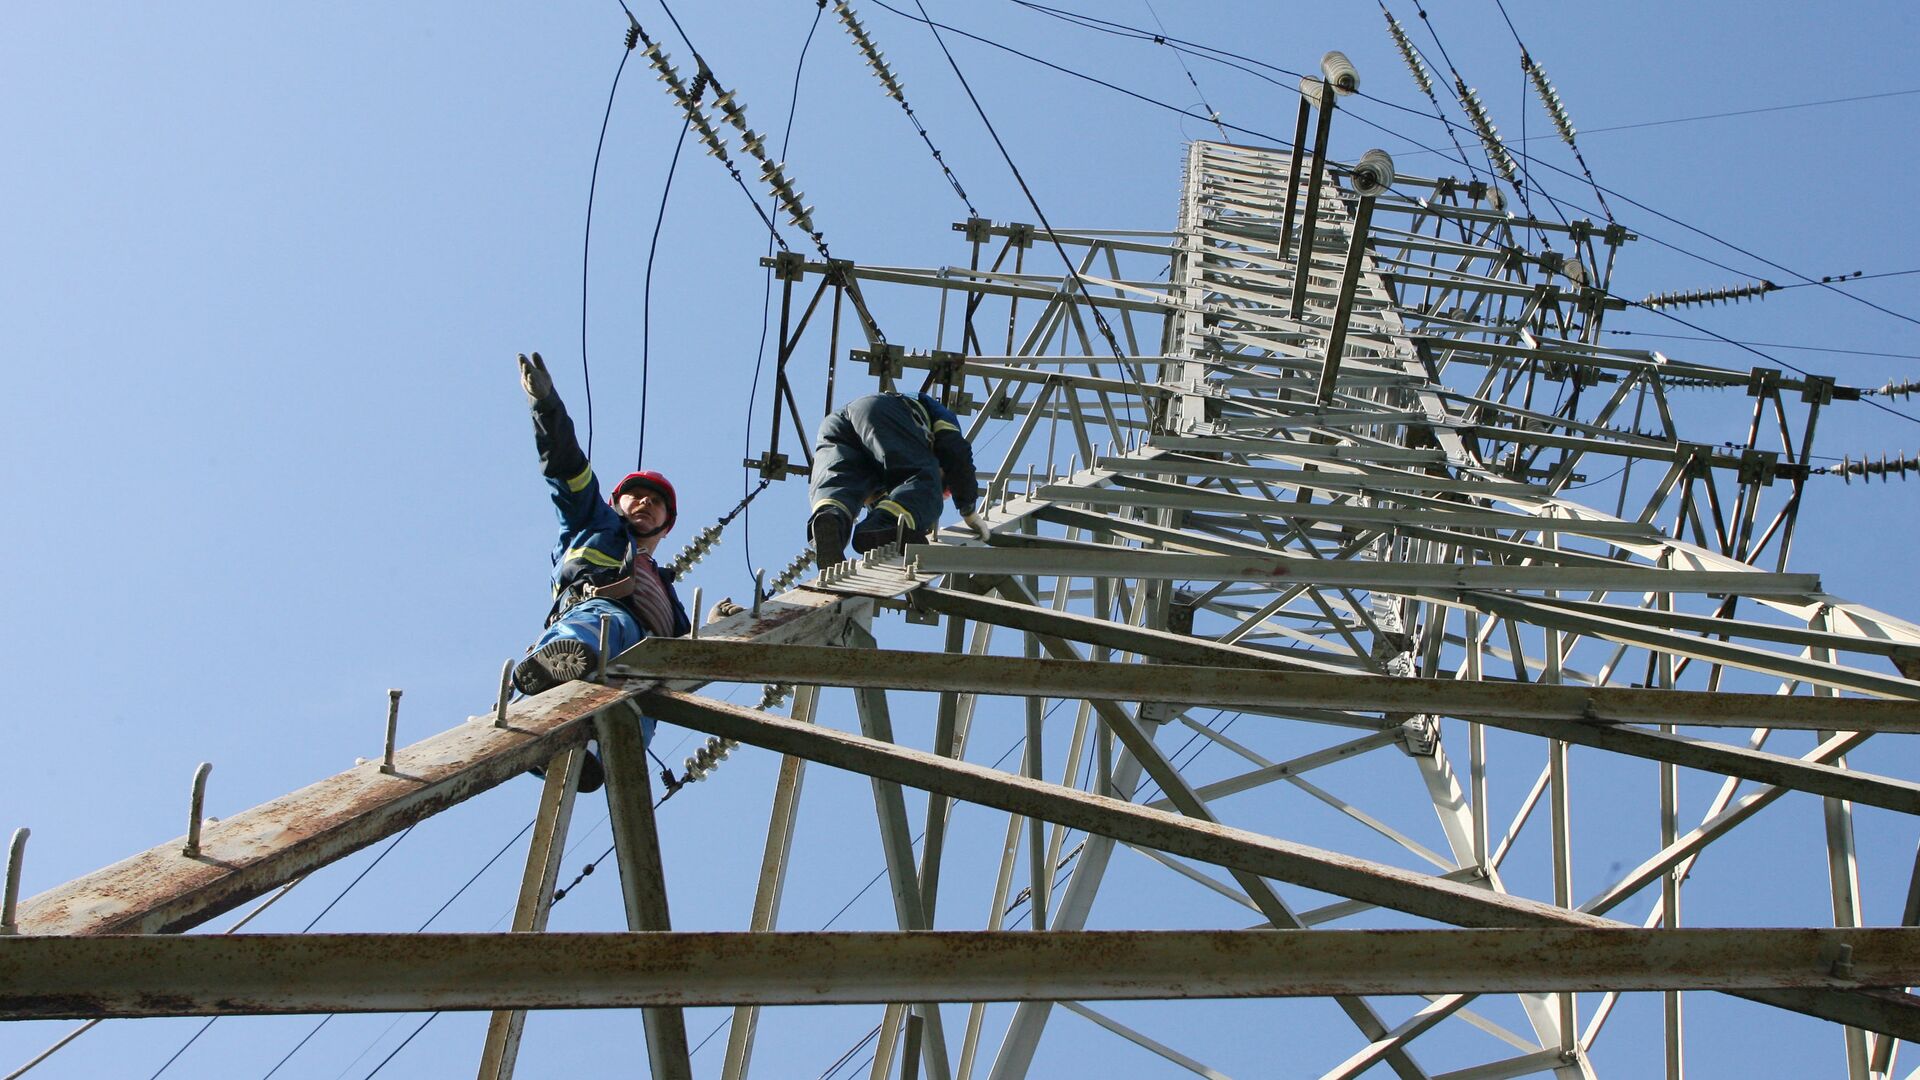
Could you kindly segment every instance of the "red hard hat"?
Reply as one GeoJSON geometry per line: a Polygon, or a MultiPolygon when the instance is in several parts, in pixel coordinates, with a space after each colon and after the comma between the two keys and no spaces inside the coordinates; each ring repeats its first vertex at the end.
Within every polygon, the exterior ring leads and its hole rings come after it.
{"type": "Polygon", "coordinates": [[[671,483],[659,472],[648,470],[629,473],[615,485],[609,496],[609,504],[616,504],[619,496],[630,487],[640,487],[651,489],[665,499],[666,523],[661,532],[670,531],[677,518],[677,495],[671,483]]]}

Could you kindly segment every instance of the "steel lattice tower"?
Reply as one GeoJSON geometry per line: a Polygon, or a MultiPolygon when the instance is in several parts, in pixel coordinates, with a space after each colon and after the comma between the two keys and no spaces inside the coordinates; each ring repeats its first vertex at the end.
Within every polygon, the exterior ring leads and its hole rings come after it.
{"type": "MultiPolygon", "coordinates": [[[[594,684],[569,684],[207,828],[187,854],[179,840],[24,902],[0,951],[0,995],[7,1017],[619,1005],[643,1007],[655,1076],[689,1075],[680,1005],[736,1004],[722,1076],[781,1073],[777,1049],[753,1044],[761,1005],[872,1003],[881,1026],[873,1075],[1019,1078],[1070,1011],[1169,1063],[1208,1075],[1207,1047],[1115,1019],[1106,998],[1269,997],[1275,1045],[1312,1033],[1346,1049],[1287,1075],[1594,1076],[1620,992],[1662,991],[1668,1068],[1678,1075],[1691,990],[1715,990],[1830,1022],[1850,1076],[1888,1075],[1896,1039],[1920,1036],[1915,930],[1863,927],[1854,806],[1920,811],[1920,791],[1885,744],[1920,730],[1920,626],[1822,592],[1818,576],[1786,570],[1817,418],[1861,393],[1828,379],[1728,369],[1598,344],[1624,228],[1516,217],[1486,184],[1405,177],[1268,150],[1201,141],[1190,146],[1176,230],[1084,231],[965,221],[969,264],[921,271],[784,255],[773,261],[784,291],[776,410],[800,426],[801,342],[823,342],[844,399],[861,362],[882,387],[940,387],[967,417],[986,477],[989,544],[957,529],[799,581],[798,562],[765,602],[684,639],[643,642],[594,684]],[[542,763],[550,764],[514,930],[543,930],[588,737],[604,756],[629,927],[642,935],[167,937],[542,763]],[[634,711],[783,756],[748,933],[673,935],[634,711]],[[778,931],[808,764],[868,774],[898,930],[841,935],[778,931]],[[1817,816],[1831,904],[1788,929],[1688,928],[1684,881],[1775,872],[1727,841],[1760,814],[1817,816]],[[938,292],[936,347],[916,352],[881,338],[867,305],[904,287],[938,292]],[[993,710],[1011,710],[1029,737],[1017,767],[988,768],[968,738],[993,710]],[[1689,441],[1688,410],[1730,397],[1752,412],[1744,446],[1689,441]],[[1598,806],[1641,823],[1629,858],[1588,850],[1581,816],[1598,806]],[[961,826],[987,830],[996,872],[956,882],[961,826]],[[1102,893],[1122,858],[1144,864],[1160,885],[1118,907],[1102,893]],[[711,683],[768,683],[759,709],[729,706],[699,691],[711,683]],[[1346,1019],[1326,1026],[1293,997],[1329,999],[1346,1019]],[[840,312],[850,304],[866,342],[843,351],[840,312]]],[[[496,1012],[480,1075],[510,1076],[524,1013],[496,1012]]],[[[763,473],[797,472],[775,436],[763,473]]]]}

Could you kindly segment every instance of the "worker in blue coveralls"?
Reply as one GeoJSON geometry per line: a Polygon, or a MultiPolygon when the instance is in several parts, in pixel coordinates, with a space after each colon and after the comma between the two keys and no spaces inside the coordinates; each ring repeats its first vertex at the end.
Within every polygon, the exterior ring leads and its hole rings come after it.
{"type": "MultiPolygon", "coordinates": [[[[511,675],[516,688],[529,696],[593,673],[603,646],[610,660],[648,636],[684,636],[691,623],[673,586],[674,571],[656,565],[654,551],[675,522],[678,504],[672,484],[658,472],[638,471],[625,476],[602,502],[598,480],[579,445],[571,421],[539,354],[518,356],[521,383],[531,405],[536,444],[561,528],[552,556],[553,601],[546,628],[511,675]],[[604,617],[606,641],[600,641],[604,617]]],[[[579,788],[588,792],[599,786],[598,761],[589,761],[579,788]]],[[[650,740],[654,722],[642,720],[643,739],[650,740]]]]}
{"type": "Polygon", "coordinates": [[[957,416],[936,398],[923,393],[883,392],[860,397],[822,419],[814,446],[810,482],[811,515],[808,532],[821,570],[844,559],[848,540],[857,554],[883,546],[902,534],[910,542],[925,542],[937,525],[944,492],[950,493],[956,509],[973,529],[984,537],[987,529],[975,513],[979,490],[971,447],[960,428],[957,416]],[[855,523],[863,507],[869,507],[864,518],[855,523]]]}

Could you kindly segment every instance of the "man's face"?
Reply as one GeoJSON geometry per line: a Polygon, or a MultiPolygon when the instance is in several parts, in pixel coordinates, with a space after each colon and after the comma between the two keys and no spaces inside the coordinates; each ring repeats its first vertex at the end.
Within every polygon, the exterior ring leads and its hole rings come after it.
{"type": "Polygon", "coordinates": [[[616,509],[636,533],[645,534],[658,529],[668,520],[665,498],[653,489],[636,485],[624,490],[616,499],[616,509]]]}

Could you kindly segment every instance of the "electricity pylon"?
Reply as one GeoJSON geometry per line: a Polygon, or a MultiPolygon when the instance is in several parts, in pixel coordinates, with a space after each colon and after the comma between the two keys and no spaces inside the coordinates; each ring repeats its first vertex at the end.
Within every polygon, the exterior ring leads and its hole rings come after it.
{"type": "MultiPolygon", "coordinates": [[[[986,542],[959,528],[837,566],[685,639],[647,641],[586,682],[518,702],[204,830],[9,908],[0,947],[0,1010],[10,1017],[495,1008],[480,1075],[512,1076],[526,1008],[642,1007],[654,1076],[691,1076],[681,1006],[735,1005],[721,1076],[783,1073],[777,1048],[755,1045],[764,1005],[878,1005],[874,1075],[1007,1078],[1042,1074],[1068,1011],[1105,1029],[1114,1054],[1213,1075],[1207,1036],[1116,1014],[1108,999],[1267,998],[1286,1076],[1594,1076],[1612,1038],[1664,1043],[1669,1076],[1688,1058],[1686,991],[1718,991],[1833,1024],[1835,1053],[1854,1077],[1890,1074],[1896,1038],[1920,1038],[1915,929],[1865,928],[1856,856],[1855,804],[1914,814],[1920,789],[1876,750],[1920,731],[1920,626],[1822,592],[1818,576],[1786,569],[1818,417],[1859,390],[1770,370],[1739,371],[1598,344],[1624,228],[1521,218],[1482,182],[1399,177],[1377,152],[1349,166],[1324,159],[1329,98],[1313,156],[1208,142],[1190,146],[1175,230],[1089,231],[965,221],[969,264],[922,271],[785,255],[776,410],[801,430],[802,343],[826,340],[831,403],[846,304],[866,344],[845,354],[883,387],[934,387],[966,415],[985,481],[986,542]],[[602,757],[630,935],[169,936],[539,764],[548,770],[514,930],[543,930],[588,738],[602,757]],[[734,934],[674,934],[658,851],[636,711],[713,736],[696,773],[740,743],[782,753],[750,923],[734,934]],[[879,836],[895,914],[889,930],[838,936],[780,930],[783,891],[808,860],[794,838],[809,764],[870,775],[875,815],[836,831],[879,836]],[[1736,840],[1784,815],[1813,815],[1824,838],[1822,904],[1789,928],[1688,927],[1686,889],[1790,872],[1736,840]],[[940,317],[924,352],[881,338],[869,302],[903,287],[936,290],[940,317]],[[1688,405],[1711,394],[1752,399],[1745,444],[1688,440],[1688,405]],[[1025,722],[1019,767],[988,768],[971,737],[999,709],[1025,722]],[[1661,1021],[1610,1027],[1621,992],[1660,994],[1661,1021]],[[759,709],[728,705],[698,691],[723,682],[768,684],[759,709]],[[1123,872],[1152,889],[1106,887],[1123,872]]],[[[761,472],[799,472],[776,433],[761,472]]]]}

